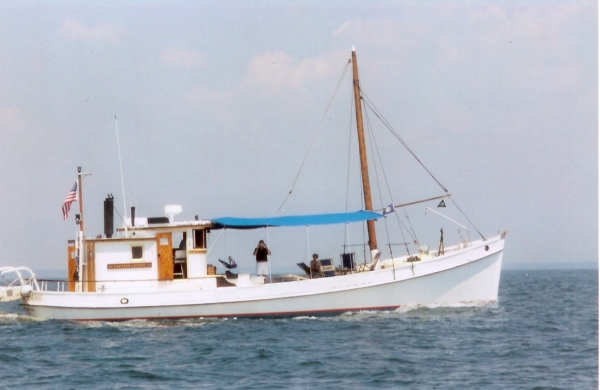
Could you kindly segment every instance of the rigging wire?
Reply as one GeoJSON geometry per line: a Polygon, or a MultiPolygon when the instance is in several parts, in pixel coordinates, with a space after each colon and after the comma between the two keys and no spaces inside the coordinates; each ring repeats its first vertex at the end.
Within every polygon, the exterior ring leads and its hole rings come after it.
{"type": "MultiPolygon", "coordinates": [[[[366,225],[366,222],[361,224],[362,225],[363,235],[362,242],[368,242],[368,240],[366,236],[365,228],[367,224],[366,225]]],[[[364,262],[366,265],[367,254],[366,249],[367,245],[363,246],[363,252],[364,262]]],[[[360,191],[361,197],[361,201],[364,206],[364,194],[362,190],[360,191]]]]}
{"type": "MultiPolygon", "coordinates": [[[[365,115],[367,126],[369,136],[371,152],[372,156],[377,155],[380,163],[379,165],[382,171],[384,179],[389,191],[389,185],[382,162],[381,157],[378,146],[376,141],[368,114],[365,115]],[[375,148],[376,154],[374,151],[375,148]]],[[[384,218],[384,222],[390,256],[392,263],[393,277],[396,281],[395,266],[393,261],[393,257],[392,248],[390,244],[391,240],[390,239],[388,224],[386,218],[384,218]]],[[[374,163],[376,182],[377,180],[377,187],[380,200],[380,205],[382,208],[384,203],[383,201],[382,192],[380,186],[379,175],[376,162],[374,163]]],[[[365,109],[365,113],[367,112],[365,109]]]]}
{"type": "MultiPolygon", "coordinates": [[[[127,214],[127,210],[125,192],[122,164],[119,135],[118,125],[117,121],[117,117],[115,114],[115,126],[117,138],[117,142],[119,159],[120,171],[123,197],[124,217],[126,218],[127,214]]],[[[127,238],[127,226],[128,225],[124,224],[125,228],[125,235],[127,238]]]]}
{"type": "Polygon", "coordinates": [[[398,140],[426,171],[435,182],[441,187],[444,192],[448,193],[448,191],[445,187],[431,172],[418,157],[400,136],[392,127],[389,123],[383,116],[374,106],[371,102],[369,98],[363,92],[364,98],[365,106],[371,109],[372,111],[398,140]]]}
{"type": "MultiPolygon", "coordinates": [[[[370,136],[372,144],[374,143],[377,151],[377,154],[386,185],[390,199],[392,200],[392,204],[395,204],[392,193],[381,156],[372,128],[370,118],[368,114],[368,110],[365,110],[365,117],[367,121],[370,136]]],[[[408,256],[410,256],[410,251],[404,235],[404,228],[406,230],[416,244],[418,241],[414,230],[405,209],[404,208],[404,213],[408,221],[409,221],[410,229],[405,226],[399,218],[398,213],[394,213],[399,226],[408,256]]],[[[381,198],[381,191],[379,189],[381,206],[383,207],[383,201],[381,198]]],[[[385,220],[386,231],[388,230],[387,219],[383,219],[385,220]]],[[[392,251],[390,245],[390,254],[393,259],[392,251]]],[[[388,246],[390,241],[388,231],[388,246]]],[[[377,170],[376,173],[377,176],[377,170]]]]}
{"type": "MultiPolygon", "coordinates": [[[[376,155],[379,157],[379,161],[381,162],[381,158],[379,154],[379,150],[373,132],[368,114],[367,115],[365,111],[365,116],[370,143],[371,153],[372,157],[376,155]]],[[[375,177],[377,184],[377,188],[380,201],[380,205],[382,208],[384,203],[383,201],[381,187],[380,189],[379,170],[376,163],[372,165],[374,165],[375,177]]],[[[388,242],[390,242],[389,231],[387,221],[385,218],[384,221],[388,242]]],[[[384,179],[387,185],[387,179],[385,175],[385,171],[383,167],[380,162],[381,169],[383,172],[384,179]]],[[[392,255],[391,250],[390,246],[390,255],[392,255]]]]}
{"type": "MultiPolygon", "coordinates": [[[[430,176],[441,188],[445,193],[449,193],[445,187],[433,174],[424,164],[394,129],[391,125],[383,116],[377,109],[366,95],[361,88],[361,93],[365,106],[369,108],[381,121],[406,149],[417,161],[430,176]]],[[[448,196],[451,201],[475,229],[480,236],[485,240],[485,238],[482,234],[469,218],[452,198],[451,196],[448,196]]]]}
{"type": "Polygon", "coordinates": [[[321,120],[313,137],[311,143],[307,152],[295,177],[291,187],[287,195],[275,214],[278,215],[289,198],[293,191],[306,161],[309,154],[322,127],[322,125],[332,103],[339,89],[347,71],[350,64],[351,60],[349,59],[344,69],[333,94],[329,101],[329,102],[321,120]]]}
{"type": "Polygon", "coordinates": [[[223,255],[226,259],[227,254],[226,245],[226,235],[225,231],[228,230],[225,228],[223,229],[219,229],[221,230],[210,247],[207,250],[207,254],[211,253],[211,251],[214,246],[219,240],[220,236],[224,233],[225,233],[224,238],[224,242],[223,255]]]}
{"type": "MultiPolygon", "coordinates": [[[[346,200],[345,211],[348,212],[349,199],[350,167],[351,155],[352,135],[353,131],[352,126],[353,102],[353,91],[351,91],[350,108],[349,130],[348,145],[347,170],[346,195],[346,200]]],[[[349,223],[345,223],[345,229],[346,233],[344,239],[344,252],[345,254],[346,242],[346,236],[349,243],[349,223]]]]}

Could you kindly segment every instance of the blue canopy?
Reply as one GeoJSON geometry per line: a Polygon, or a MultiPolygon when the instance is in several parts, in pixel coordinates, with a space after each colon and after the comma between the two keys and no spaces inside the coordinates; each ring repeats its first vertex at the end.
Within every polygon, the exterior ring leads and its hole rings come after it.
{"type": "Polygon", "coordinates": [[[257,218],[247,218],[225,217],[212,219],[213,229],[229,228],[240,229],[250,229],[267,227],[292,226],[320,225],[331,224],[339,224],[351,222],[361,222],[369,220],[374,220],[383,216],[375,212],[361,210],[356,212],[345,213],[325,214],[275,217],[257,218]]]}

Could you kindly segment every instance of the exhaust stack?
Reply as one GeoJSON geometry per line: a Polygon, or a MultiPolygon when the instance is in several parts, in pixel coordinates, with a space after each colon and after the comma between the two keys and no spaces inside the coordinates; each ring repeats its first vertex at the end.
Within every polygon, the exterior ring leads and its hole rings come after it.
{"type": "Polygon", "coordinates": [[[114,199],[111,193],[107,197],[104,202],[104,233],[107,238],[111,238],[113,234],[114,228],[114,199]]]}

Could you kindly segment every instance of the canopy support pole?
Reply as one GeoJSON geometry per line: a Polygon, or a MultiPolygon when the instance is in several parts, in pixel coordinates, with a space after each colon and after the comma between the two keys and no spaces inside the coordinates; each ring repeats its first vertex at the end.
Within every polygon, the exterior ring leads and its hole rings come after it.
{"type": "MultiPolygon", "coordinates": [[[[267,260],[268,270],[268,279],[269,285],[272,281],[271,274],[271,261],[272,257],[270,256],[269,255],[267,251],[268,262],[267,260]]],[[[269,231],[268,226],[266,226],[267,244],[267,248],[270,248],[269,231]]]]}

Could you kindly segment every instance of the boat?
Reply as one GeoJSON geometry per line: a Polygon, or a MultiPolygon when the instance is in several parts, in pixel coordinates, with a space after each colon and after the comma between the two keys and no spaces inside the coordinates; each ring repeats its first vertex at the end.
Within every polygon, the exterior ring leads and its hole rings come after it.
{"type": "MultiPolygon", "coordinates": [[[[364,208],[358,211],[315,215],[298,215],[251,218],[226,217],[181,221],[175,220],[182,210],[180,205],[165,205],[164,216],[144,218],[136,217],[134,206],[122,226],[114,229],[114,198],[110,195],[104,202],[104,235],[93,237],[87,236],[84,227],[82,176],[86,175],[79,166],[76,184],[65,202],[67,216],[71,202],[79,202],[77,238],[68,242],[66,254],[68,281],[39,281],[30,269],[4,267],[0,272],[17,276],[0,291],[0,301],[20,300],[22,308],[31,316],[44,319],[88,321],[95,320],[117,321],[143,319],[228,318],[254,318],[332,315],[350,312],[378,310],[398,310],[406,307],[489,304],[497,301],[506,232],[476,240],[462,240],[453,246],[444,246],[442,233],[437,251],[421,246],[405,255],[383,258],[377,243],[375,222],[406,205],[391,205],[384,210],[375,210],[372,205],[362,117],[361,95],[355,49],[351,55],[353,85],[364,197],[364,208]],[[342,253],[339,265],[332,259],[316,260],[315,267],[299,263],[303,273],[267,276],[231,272],[236,263],[230,258],[226,272],[219,274],[207,259],[208,233],[222,229],[245,229],[352,223],[366,224],[368,235],[368,260],[359,265],[352,253],[342,253]],[[179,236],[183,238],[179,246],[174,243],[179,236]]],[[[447,190],[443,195],[414,203],[452,199],[447,190]]]]}

